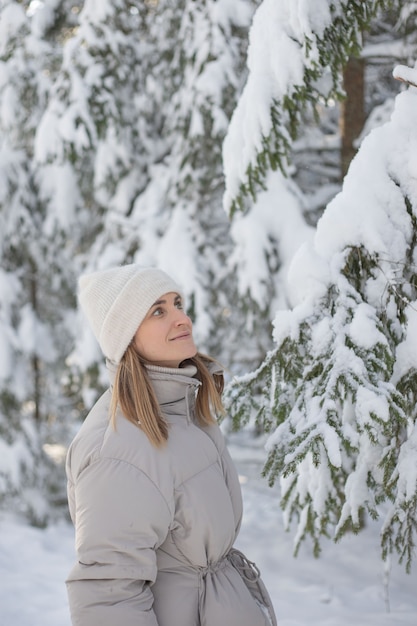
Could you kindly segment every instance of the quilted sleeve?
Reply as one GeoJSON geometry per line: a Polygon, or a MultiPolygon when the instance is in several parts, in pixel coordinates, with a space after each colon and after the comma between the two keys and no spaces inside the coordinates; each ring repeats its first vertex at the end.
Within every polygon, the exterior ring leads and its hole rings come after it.
{"type": "Polygon", "coordinates": [[[171,515],[168,505],[155,484],[135,466],[117,459],[101,458],[85,468],[69,487],[72,520],[75,524],[77,561],[66,580],[72,621],[74,626],[158,626],[153,609],[152,584],[155,580],[157,572],[155,551],[165,540],[171,521],[171,515]]]}

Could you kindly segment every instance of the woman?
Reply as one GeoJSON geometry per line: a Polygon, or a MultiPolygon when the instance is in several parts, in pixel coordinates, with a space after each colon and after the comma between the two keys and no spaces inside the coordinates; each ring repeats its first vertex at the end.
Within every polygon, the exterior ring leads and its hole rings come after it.
{"type": "Polygon", "coordinates": [[[157,269],[143,269],[134,264],[82,276],[79,283],[79,300],[108,363],[112,384],[92,409],[70,447],[67,460],[69,507],[76,531],[77,562],[69,574],[67,585],[73,626],[269,626],[276,623],[269,597],[254,565],[232,547],[240,526],[242,511],[241,493],[236,472],[213,414],[222,412],[223,376],[213,360],[198,353],[193,339],[191,319],[184,312],[181,290],[168,275],[157,269]]]}

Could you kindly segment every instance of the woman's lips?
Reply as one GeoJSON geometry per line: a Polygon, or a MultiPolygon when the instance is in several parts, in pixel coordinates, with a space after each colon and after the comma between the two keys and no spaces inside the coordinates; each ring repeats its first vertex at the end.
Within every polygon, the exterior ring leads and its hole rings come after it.
{"type": "Polygon", "coordinates": [[[185,332],[180,334],[175,337],[172,338],[171,341],[179,340],[183,339],[187,339],[191,337],[192,336],[190,332],[185,332]]]}

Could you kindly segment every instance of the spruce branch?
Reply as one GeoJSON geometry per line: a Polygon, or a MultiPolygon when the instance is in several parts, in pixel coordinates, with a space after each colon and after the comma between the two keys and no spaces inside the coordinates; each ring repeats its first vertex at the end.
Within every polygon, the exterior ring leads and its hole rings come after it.
{"type": "Polygon", "coordinates": [[[265,181],[268,171],[279,169],[287,177],[292,142],[297,138],[304,111],[310,109],[314,112],[317,102],[341,101],[344,97],[341,81],[342,72],[350,57],[359,57],[362,47],[362,33],[368,29],[373,17],[380,11],[390,7],[392,0],[349,0],[337,5],[330,4],[331,20],[321,35],[314,33],[305,36],[303,41],[297,42],[304,64],[303,82],[288,84],[286,90],[281,98],[271,98],[270,109],[271,126],[269,133],[261,136],[261,147],[247,165],[236,194],[231,200],[228,209],[231,216],[238,210],[245,210],[257,198],[257,194],[265,188],[265,181]],[[319,80],[329,72],[331,77],[331,86],[325,93],[319,86],[319,80]]]}

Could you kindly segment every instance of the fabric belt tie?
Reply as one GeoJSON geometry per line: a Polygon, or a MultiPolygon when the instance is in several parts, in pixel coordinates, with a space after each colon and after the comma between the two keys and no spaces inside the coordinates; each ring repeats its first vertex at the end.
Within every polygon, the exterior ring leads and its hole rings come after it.
{"type": "Polygon", "coordinates": [[[199,579],[202,580],[206,577],[208,573],[214,573],[223,568],[224,568],[227,562],[228,555],[227,555],[218,561],[213,563],[209,563],[207,566],[198,568],[199,574],[199,579]]]}
{"type": "Polygon", "coordinates": [[[226,556],[225,558],[228,559],[235,568],[238,571],[242,578],[251,583],[256,583],[260,578],[260,572],[258,568],[255,563],[251,561],[240,551],[234,548],[232,548],[226,556]]]}
{"type": "Polygon", "coordinates": [[[204,578],[209,573],[213,573],[224,567],[227,561],[229,561],[242,577],[249,582],[256,582],[260,576],[260,572],[256,564],[248,559],[243,553],[233,547],[223,558],[218,561],[208,564],[207,566],[198,568],[200,578],[204,578]]]}
{"type": "Polygon", "coordinates": [[[243,553],[235,548],[232,548],[223,558],[218,561],[199,568],[199,607],[201,615],[203,609],[204,585],[207,574],[214,573],[224,568],[229,562],[239,574],[249,591],[264,613],[272,626],[277,626],[276,618],[269,595],[261,578],[260,571],[254,562],[250,561],[243,553]]]}

